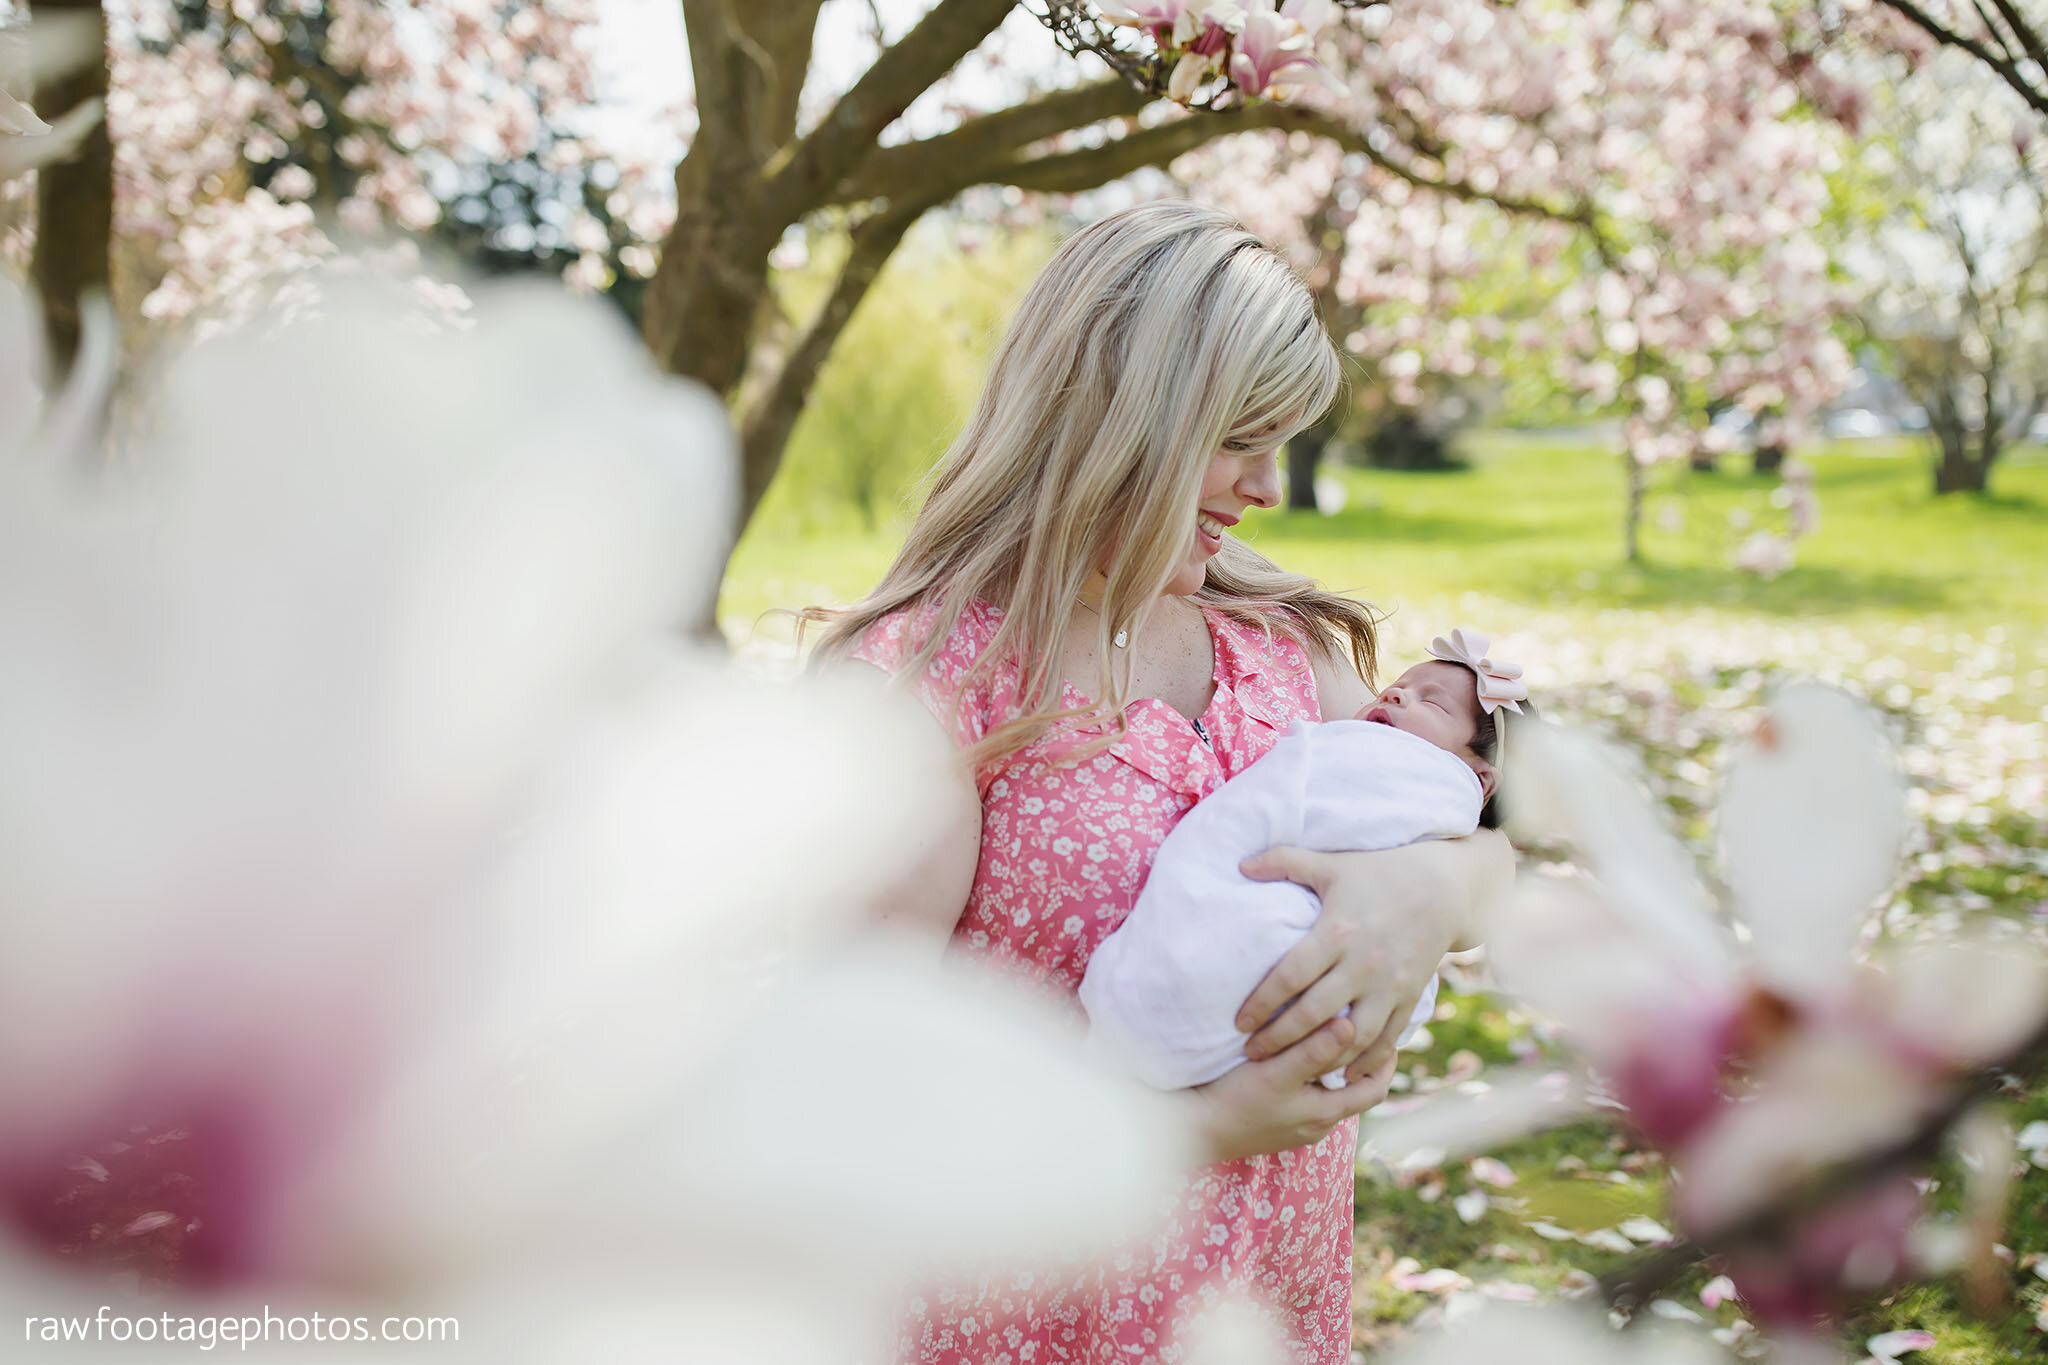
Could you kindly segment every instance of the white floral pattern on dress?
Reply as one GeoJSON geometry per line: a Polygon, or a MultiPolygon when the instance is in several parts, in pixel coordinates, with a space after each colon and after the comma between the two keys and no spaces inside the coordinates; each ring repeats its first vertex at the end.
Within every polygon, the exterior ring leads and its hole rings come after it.
{"type": "MultiPolygon", "coordinates": [[[[1045,1268],[930,1287],[909,1305],[898,1346],[900,1358],[924,1365],[1029,1365],[1180,1360],[1176,1325],[1230,1293],[1251,1294],[1275,1310],[1288,1331],[1293,1359],[1312,1365],[1342,1365],[1350,1356],[1355,1120],[1347,1120],[1314,1145],[1191,1171],[1149,1237],[1101,1268],[1045,1268]]],[[[1201,719],[1210,744],[1166,701],[1150,698],[1131,703],[1127,733],[1104,754],[1062,763],[1085,737],[1070,727],[1042,738],[976,779],[983,799],[979,866],[952,945],[1062,998],[1071,1008],[1090,954],[1130,911],[1162,839],[1193,804],[1269,750],[1294,719],[1320,719],[1311,666],[1301,646],[1205,609],[1215,653],[1215,692],[1201,719]]],[[[963,680],[1000,625],[1000,608],[976,602],[911,689],[964,748],[1018,713],[1020,670],[1014,660],[985,670],[963,689],[963,680]]],[[[867,631],[853,655],[894,674],[916,649],[929,610],[886,616],[867,631]]],[[[1069,705],[1086,700],[1068,686],[1069,705]]]]}

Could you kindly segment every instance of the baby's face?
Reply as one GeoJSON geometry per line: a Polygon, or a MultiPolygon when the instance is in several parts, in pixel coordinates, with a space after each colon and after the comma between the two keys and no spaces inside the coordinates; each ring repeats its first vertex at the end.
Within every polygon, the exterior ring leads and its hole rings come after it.
{"type": "Polygon", "coordinates": [[[1433,660],[1416,665],[1405,672],[1356,715],[1356,719],[1386,724],[1424,739],[1439,747],[1470,759],[1480,713],[1476,678],[1470,669],[1447,661],[1433,660]]]}

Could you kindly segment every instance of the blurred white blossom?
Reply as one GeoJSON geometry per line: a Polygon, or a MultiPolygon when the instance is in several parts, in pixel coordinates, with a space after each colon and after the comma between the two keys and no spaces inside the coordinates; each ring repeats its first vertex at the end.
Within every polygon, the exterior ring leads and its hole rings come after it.
{"type": "Polygon", "coordinates": [[[1081,1067],[1061,1031],[999,987],[940,971],[930,950],[849,947],[931,815],[921,802],[953,755],[910,703],[843,680],[770,685],[682,649],[673,628],[702,602],[730,516],[734,452],[716,401],[662,379],[612,314],[549,289],[482,291],[464,328],[421,329],[404,299],[341,286],[295,322],[222,335],[170,360],[118,468],[85,478],[91,423],[112,359],[75,366],[71,389],[42,403],[31,305],[0,291],[0,392],[28,396],[38,416],[0,430],[0,878],[0,1308],[26,1315],[78,1312],[134,1288],[173,1293],[185,1313],[304,1301],[458,1313],[472,1358],[750,1360],[841,1357],[881,1330],[895,1288],[934,1265],[1108,1249],[1135,1229],[1188,1153],[1161,1104],[1081,1067]]]}

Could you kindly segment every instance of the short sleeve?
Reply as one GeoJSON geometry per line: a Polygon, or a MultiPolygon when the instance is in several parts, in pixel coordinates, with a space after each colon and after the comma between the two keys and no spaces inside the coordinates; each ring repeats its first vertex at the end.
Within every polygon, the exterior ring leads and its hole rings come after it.
{"type": "Polygon", "coordinates": [[[1269,632],[1217,612],[1211,612],[1215,638],[1223,655],[1217,673],[1231,688],[1244,710],[1277,730],[1284,731],[1296,720],[1319,721],[1321,717],[1312,662],[1306,646],[1277,629],[1269,632]]]}
{"type": "Polygon", "coordinates": [[[977,604],[965,610],[946,640],[916,677],[905,677],[905,670],[924,644],[936,613],[930,605],[893,612],[870,625],[850,651],[850,657],[884,670],[926,707],[957,746],[965,750],[980,741],[991,729],[990,689],[994,681],[985,670],[970,683],[967,675],[995,632],[988,609],[977,604]]]}

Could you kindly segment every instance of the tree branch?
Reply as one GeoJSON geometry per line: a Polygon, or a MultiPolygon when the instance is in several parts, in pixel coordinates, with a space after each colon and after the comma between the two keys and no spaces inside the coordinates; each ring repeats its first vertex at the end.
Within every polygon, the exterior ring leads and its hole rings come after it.
{"type": "Polygon", "coordinates": [[[808,135],[769,163],[762,207],[779,222],[791,222],[825,201],[831,187],[844,179],[873,148],[878,135],[921,94],[994,31],[1014,5],[1014,0],[942,0],[908,33],[889,47],[808,135]]]}
{"type": "Polygon", "coordinates": [[[1047,193],[1077,193],[1101,186],[1144,167],[1161,165],[1220,136],[1264,126],[1246,117],[1253,111],[1242,109],[1216,115],[1192,115],[1151,127],[1135,129],[1099,145],[1019,159],[1012,158],[962,171],[966,184],[997,183],[1047,193]]]}
{"type": "Polygon", "coordinates": [[[1021,103],[968,120],[956,128],[930,138],[875,150],[833,194],[833,202],[847,203],[926,192],[944,183],[953,186],[938,197],[942,200],[978,181],[959,182],[962,169],[990,166],[1012,158],[1031,144],[1112,118],[1135,114],[1150,101],[1146,95],[1124,81],[1109,79],[1038,95],[1021,103]]]}
{"type": "Polygon", "coordinates": [[[2028,56],[2048,73],[2048,44],[2010,0],[1992,0],[1992,4],[2004,19],[2028,56]]]}
{"type": "Polygon", "coordinates": [[[1343,150],[1365,156],[1372,164],[1412,185],[1468,202],[1484,202],[1514,214],[1573,223],[1590,229],[1596,227],[1595,213],[1589,202],[1557,204],[1534,198],[1481,189],[1468,182],[1445,176],[1433,176],[1393,158],[1384,148],[1375,146],[1364,131],[1313,110],[1275,104],[1275,128],[1299,130],[1330,139],[1343,150]]]}
{"type": "Polygon", "coordinates": [[[1990,39],[1995,42],[2002,57],[2010,63],[2016,59],[2010,42],[1986,9],[1982,0],[1971,0],[1971,4],[1990,39]]]}
{"type": "Polygon", "coordinates": [[[737,55],[738,25],[731,12],[732,0],[682,0],[695,100],[700,110],[717,116],[702,118],[696,137],[717,139],[747,126],[735,59],[737,55]]]}
{"type": "Polygon", "coordinates": [[[1144,166],[1161,164],[1221,136],[1260,129],[1303,132],[1332,141],[1344,151],[1360,153],[1375,165],[1417,187],[1470,202],[1487,202],[1509,213],[1563,221],[1591,229],[1597,225],[1591,205],[1584,203],[1558,204],[1479,188],[1465,181],[1426,174],[1389,156],[1360,130],[1319,111],[1272,102],[1262,102],[1215,114],[1194,115],[1136,131],[1097,147],[1049,155],[978,169],[979,178],[967,183],[1002,183],[1033,190],[1072,193],[1093,188],[1144,166]]]}
{"type": "Polygon", "coordinates": [[[819,370],[859,304],[909,228],[935,200],[898,202],[864,220],[852,230],[849,253],[828,296],[763,392],[741,420],[742,482],[742,525],[764,495],[775,474],[791,431],[805,406],[819,370]]]}
{"type": "Polygon", "coordinates": [[[2048,117],[2048,92],[2028,82],[2015,64],[2002,58],[1981,42],[1944,26],[1911,0],[1878,0],[1884,5],[1900,15],[1935,39],[1937,43],[1967,52],[1996,73],[2037,112],[2048,117]]]}
{"type": "Polygon", "coordinates": [[[755,75],[760,84],[760,119],[767,150],[785,146],[794,135],[802,87],[812,63],[815,29],[823,0],[776,0],[775,4],[759,5],[748,10],[748,34],[756,56],[755,75]]]}

